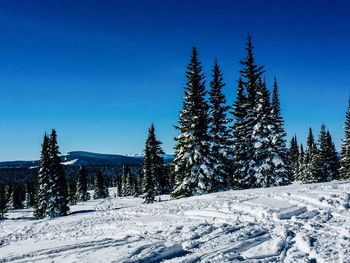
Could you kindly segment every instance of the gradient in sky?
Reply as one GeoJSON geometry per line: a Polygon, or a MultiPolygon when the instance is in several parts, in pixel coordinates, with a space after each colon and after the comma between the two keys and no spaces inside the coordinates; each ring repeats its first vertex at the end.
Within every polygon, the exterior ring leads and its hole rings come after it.
{"type": "Polygon", "coordinates": [[[74,150],[127,154],[142,152],[148,129],[151,123],[155,124],[158,137],[164,142],[164,148],[167,153],[173,153],[173,137],[177,134],[174,128],[182,105],[183,88],[186,80],[184,75],[192,47],[197,45],[204,70],[208,78],[215,58],[219,59],[227,85],[225,91],[229,104],[233,104],[240,67],[239,61],[245,56],[245,46],[247,31],[252,34],[257,64],[265,65],[267,83],[271,88],[273,77],[278,79],[283,113],[289,138],[295,134],[304,142],[309,125],[318,133],[321,123],[325,123],[333,135],[338,148],[343,134],[343,126],[348,97],[350,93],[350,36],[349,1],[232,1],[228,0],[138,1],[134,0],[86,1],[23,1],[0,1],[0,89],[1,93],[0,112],[0,160],[38,159],[40,151],[40,146],[44,132],[54,127],[58,132],[60,148],[63,153],[74,150]]]}

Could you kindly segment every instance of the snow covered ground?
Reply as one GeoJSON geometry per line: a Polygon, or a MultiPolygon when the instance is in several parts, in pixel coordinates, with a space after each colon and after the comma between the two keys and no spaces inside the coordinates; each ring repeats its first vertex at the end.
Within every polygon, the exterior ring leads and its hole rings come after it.
{"type": "Polygon", "coordinates": [[[290,186],[274,188],[224,192],[170,201],[164,201],[170,197],[162,196],[163,201],[152,204],[143,204],[140,198],[114,198],[103,200],[95,200],[79,204],[71,207],[72,212],[69,216],[55,219],[33,220],[31,210],[20,210],[9,213],[9,220],[0,221],[0,262],[161,262],[242,262],[350,262],[350,213],[349,208],[350,182],[331,182],[333,183],[303,185],[295,184],[290,186]]]}

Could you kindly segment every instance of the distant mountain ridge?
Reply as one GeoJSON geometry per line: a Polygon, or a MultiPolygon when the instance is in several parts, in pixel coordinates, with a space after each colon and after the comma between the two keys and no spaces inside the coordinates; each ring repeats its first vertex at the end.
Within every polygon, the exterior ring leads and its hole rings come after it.
{"type": "MultiPolygon", "coordinates": [[[[127,155],[105,154],[97,153],[82,151],[71,151],[66,154],[61,156],[63,166],[64,165],[74,165],[78,166],[83,165],[121,165],[125,164],[130,165],[138,165],[142,164],[143,159],[143,155],[127,155]]],[[[35,160],[33,161],[10,161],[0,162],[0,168],[35,168],[39,166],[39,161],[35,160]]],[[[162,156],[167,163],[172,161],[174,156],[165,154],[162,156]]]]}

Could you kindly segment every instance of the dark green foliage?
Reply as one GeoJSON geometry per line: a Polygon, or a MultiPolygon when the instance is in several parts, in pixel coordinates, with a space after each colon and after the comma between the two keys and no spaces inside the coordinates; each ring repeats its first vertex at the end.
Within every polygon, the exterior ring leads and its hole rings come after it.
{"type": "Polygon", "coordinates": [[[341,152],[340,167],[339,172],[340,170],[340,178],[343,179],[350,179],[350,99],[349,99],[347,112],[345,117],[344,136],[341,148],[341,152]]]}
{"type": "Polygon", "coordinates": [[[271,120],[270,133],[269,135],[272,147],[271,148],[271,156],[273,160],[272,170],[272,174],[274,178],[274,183],[271,185],[284,185],[289,183],[293,180],[292,175],[288,166],[288,161],[286,145],[286,133],[284,129],[284,121],[281,114],[281,109],[279,97],[277,81],[274,79],[273,91],[271,107],[271,120]]]}
{"type": "Polygon", "coordinates": [[[104,198],[108,197],[108,189],[106,186],[102,173],[99,171],[97,171],[96,174],[94,182],[94,190],[93,199],[104,198]]]}
{"type": "Polygon", "coordinates": [[[209,132],[211,136],[211,154],[215,161],[213,183],[213,190],[225,189],[229,188],[227,184],[229,178],[227,178],[230,171],[230,160],[232,153],[232,148],[231,150],[232,143],[230,134],[227,125],[230,121],[227,117],[227,113],[229,108],[226,104],[226,99],[222,90],[225,85],[223,82],[223,76],[216,60],[212,72],[212,81],[210,82],[209,101],[209,132]]]}
{"type": "Polygon", "coordinates": [[[333,180],[338,178],[339,176],[338,170],[339,166],[339,163],[336,150],[329,131],[326,131],[325,125],[322,125],[321,128],[318,142],[319,146],[319,155],[320,175],[321,181],[325,182],[333,180]]]}
{"type": "Polygon", "coordinates": [[[145,203],[150,203],[154,201],[156,195],[162,194],[166,191],[167,177],[166,170],[164,165],[164,161],[161,155],[165,153],[161,148],[161,142],[156,138],[154,125],[152,124],[148,132],[148,136],[146,142],[144,153],[144,159],[142,169],[142,188],[143,198],[145,199],[145,203]]]}
{"type": "Polygon", "coordinates": [[[314,138],[311,127],[310,129],[309,127],[309,131],[307,139],[307,147],[304,158],[303,166],[303,172],[301,178],[302,182],[308,183],[321,182],[322,180],[321,170],[320,163],[319,152],[316,144],[314,138]]]}
{"type": "Polygon", "coordinates": [[[121,178],[121,196],[133,196],[136,194],[135,189],[135,185],[134,178],[132,174],[129,166],[125,165],[123,167],[121,178]]]}
{"type": "Polygon", "coordinates": [[[60,155],[59,148],[57,144],[57,135],[55,129],[53,129],[50,136],[49,143],[49,152],[50,162],[49,169],[50,179],[49,186],[50,184],[49,191],[49,201],[47,209],[47,215],[52,218],[53,217],[63,216],[67,215],[69,210],[68,201],[68,196],[67,185],[63,168],[61,164],[61,160],[60,155]]]}
{"type": "Polygon", "coordinates": [[[0,185],[0,220],[4,218],[8,210],[8,206],[6,197],[5,188],[3,185],[0,185]]]}
{"type": "MultiPolygon", "coordinates": [[[[263,73],[263,67],[256,64],[255,63],[253,52],[253,46],[250,35],[248,35],[246,48],[247,54],[244,60],[240,62],[243,67],[240,72],[241,78],[238,84],[237,97],[234,106],[234,112],[233,139],[233,158],[234,162],[233,173],[234,188],[249,188],[257,186],[256,173],[256,164],[253,162],[255,151],[253,139],[253,133],[254,127],[257,123],[257,111],[256,102],[261,100],[260,98],[256,98],[258,90],[261,85],[261,76],[263,73]]],[[[267,101],[261,101],[263,103],[268,103],[268,99],[267,101]]],[[[261,95],[266,91],[262,91],[261,95]]]]}
{"type": "Polygon", "coordinates": [[[75,180],[69,180],[68,183],[68,197],[69,203],[70,205],[74,205],[76,204],[78,200],[77,191],[77,184],[75,180]]]}
{"type": "Polygon", "coordinates": [[[233,109],[234,123],[232,127],[233,135],[233,162],[232,179],[234,188],[248,188],[250,183],[254,183],[254,182],[252,177],[246,177],[249,169],[249,163],[248,161],[252,154],[252,149],[251,134],[252,130],[251,123],[252,118],[247,118],[248,107],[248,100],[245,94],[242,80],[240,78],[238,85],[236,100],[234,104],[233,109]],[[251,127],[248,130],[247,127],[251,127]]]}
{"type": "Polygon", "coordinates": [[[299,148],[296,135],[291,139],[288,155],[288,161],[290,168],[290,172],[292,176],[291,180],[297,180],[298,176],[299,160],[299,148]]]}
{"type": "Polygon", "coordinates": [[[210,152],[210,137],[208,133],[208,105],[205,99],[206,94],[201,64],[198,59],[197,49],[193,48],[190,62],[186,73],[187,81],[182,111],[181,110],[177,129],[181,132],[175,139],[177,143],[175,147],[175,157],[174,161],[176,176],[176,187],[171,196],[177,198],[205,193],[214,191],[212,183],[213,179],[213,161],[210,152]]]}
{"type": "Polygon", "coordinates": [[[77,190],[77,200],[83,202],[87,201],[90,199],[90,195],[88,192],[88,187],[87,174],[86,170],[84,166],[81,166],[78,173],[77,190]]]}
{"type": "Polygon", "coordinates": [[[49,137],[45,134],[43,140],[40,161],[40,169],[39,169],[37,185],[35,205],[34,216],[37,218],[42,218],[46,217],[48,202],[49,202],[50,174],[50,166],[49,141],[49,137]]]}

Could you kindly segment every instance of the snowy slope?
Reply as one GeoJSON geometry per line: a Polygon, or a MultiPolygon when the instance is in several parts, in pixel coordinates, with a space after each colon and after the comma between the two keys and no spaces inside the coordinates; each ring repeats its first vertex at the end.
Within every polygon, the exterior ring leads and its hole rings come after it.
{"type": "MultiPolygon", "coordinates": [[[[290,186],[274,188],[224,192],[151,204],[141,204],[142,200],[137,198],[113,198],[105,200],[95,200],[73,206],[71,215],[55,219],[33,220],[31,212],[27,210],[16,211],[9,214],[10,219],[0,222],[0,262],[159,262],[163,260],[167,262],[321,262],[350,262],[350,217],[349,204],[350,182],[334,182],[322,184],[302,185],[297,184],[290,186]]],[[[161,197],[166,200],[166,196],[161,197]]]]}

